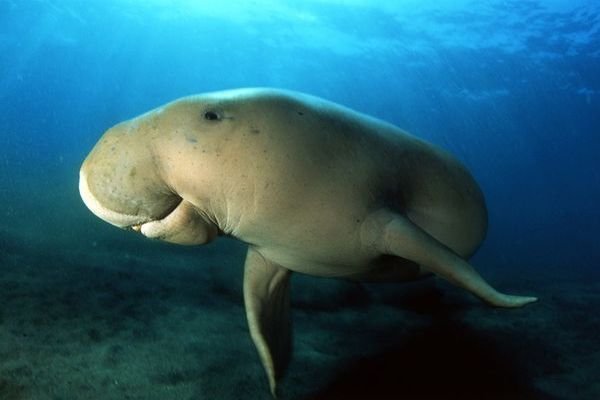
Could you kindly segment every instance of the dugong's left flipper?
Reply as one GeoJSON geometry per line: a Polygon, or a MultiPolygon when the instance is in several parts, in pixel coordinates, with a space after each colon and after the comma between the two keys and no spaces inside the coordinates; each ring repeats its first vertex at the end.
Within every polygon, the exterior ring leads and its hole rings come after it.
{"type": "Polygon", "coordinates": [[[481,276],[469,263],[407,218],[391,212],[381,212],[374,216],[370,224],[371,238],[376,241],[375,245],[382,253],[399,256],[417,263],[423,268],[469,291],[491,305],[501,307],[520,307],[532,302],[538,301],[536,297],[510,295],[499,292],[485,281],[481,276]]]}
{"type": "Polygon", "coordinates": [[[277,381],[282,375],[290,360],[292,340],[291,327],[289,287],[290,281],[290,271],[266,259],[255,249],[250,247],[246,257],[244,276],[244,296],[247,318],[252,339],[257,349],[265,370],[268,376],[271,393],[276,397],[276,387],[277,381]]]}

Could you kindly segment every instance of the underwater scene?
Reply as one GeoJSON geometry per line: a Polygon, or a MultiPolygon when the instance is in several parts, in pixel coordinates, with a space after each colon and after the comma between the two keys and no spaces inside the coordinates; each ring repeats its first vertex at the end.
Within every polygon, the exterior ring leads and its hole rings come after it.
{"type": "Polygon", "coordinates": [[[0,400],[139,400],[288,399],[292,400],[600,399],[600,3],[593,0],[309,0],[287,1],[265,0],[0,0],[0,400]]]}

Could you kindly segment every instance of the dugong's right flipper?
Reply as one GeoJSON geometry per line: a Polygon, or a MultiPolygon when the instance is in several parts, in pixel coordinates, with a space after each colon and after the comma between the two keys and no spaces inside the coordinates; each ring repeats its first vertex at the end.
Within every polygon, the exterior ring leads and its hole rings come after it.
{"type": "Polygon", "coordinates": [[[520,307],[532,302],[538,301],[536,297],[510,295],[499,292],[485,281],[477,271],[466,261],[454,252],[404,216],[389,212],[385,212],[377,215],[371,229],[375,229],[377,233],[371,237],[375,239],[377,248],[384,254],[395,255],[418,263],[422,268],[434,273],[452,283],[469,291],[491,305],[501,307],[520,307]]]}
{"type": "Polygon", "coordinates": [[[276,397],[276,385],[288,364],[291,356],[292,335],[291,328],[289,287],[291,272],[284,268],[266,259],[255,249],[250,247],[246,257],[244,276],[244,296],[247,318],[252,339],[256,347],[265,370],[268,376],[271,393],[276,397]]]}

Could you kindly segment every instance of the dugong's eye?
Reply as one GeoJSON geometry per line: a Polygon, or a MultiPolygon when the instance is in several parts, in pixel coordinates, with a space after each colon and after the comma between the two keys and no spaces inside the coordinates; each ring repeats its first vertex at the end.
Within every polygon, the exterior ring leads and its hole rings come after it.
{"type": "Polygon", "coordinates": [[[217,121],[221,120],[221,116],[216,112],[214,111],[208,111],[204,113],[204,117],[206,120],[213,121],[217,121]]]}

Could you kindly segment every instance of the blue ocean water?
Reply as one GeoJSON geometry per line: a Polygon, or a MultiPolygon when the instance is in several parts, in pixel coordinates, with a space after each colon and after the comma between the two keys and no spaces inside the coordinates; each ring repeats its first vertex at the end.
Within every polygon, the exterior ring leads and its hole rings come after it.
{"type": "MultiPolygon", "coordinates": [[[[39,179],[45,183],[58,179],[50,170],[73,171],[102,132],[113,124],[183,95],[235,87],[272,86],[302,91],[321,96],[386,120],[446,148],[466,162],[483,187],[491,214],[491,231],[485,253],[491,263],[542,266],[549,262],[573,265],[598,265],[597,231],[600,226],[600,175],[598,171],[600,59],[597,3],[593,1],[569,1],[415,2],[308,1],[304,2],[229,2],[224,6],[202,1],[9,1],[0,1],[0,100],[2,105],[0,155],[3,168],[0,180],[7,205],[15,201],[10,190],[24,181],[39,179]]],[[[55,182],[58,186],[76,184],[75,178],[70,182],[55,182]]]]}
{"type": "MultiPolygon", "coordinates": [[[[0,0],[0,240],[4,268],[21,266],[22,254],[55,261],[53,267],[92,251],[116,252],[110,263],[124,263],[118,252],[179,251],[147,243],[103,224],[86,210],[77,193],[78,167],[101,134],[110,126],[184,95],[240,87],[269,86],[310,93],[392,122],[405,130],[448,149],[467,165],[485,192],[490,216],[489,236],[472,263],[493,276],[508,270],[519,288],[535,291],[535,276],[548,280],[549,269],[558,287],[565,271],[595,284],[600,266],[600,34],[600,3],[592,0],[423,1],[311,0],[302,1],[104,0],[0,0]],[[518,278],[521,273],[527,274],[527,285],[518,278]]],[[[9,375],[0,376],[0,394],[23,392],[8,387],[9,375]]],[[[0,328],[5,324],[10,312],[0,311],[0,328]]],[[[22,291],[23,298],[35,298],[36,291],[22,291]]],[[[502,278],[508,288],[515,282],[502,278]]]]}

